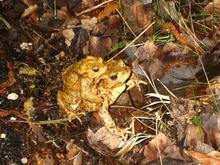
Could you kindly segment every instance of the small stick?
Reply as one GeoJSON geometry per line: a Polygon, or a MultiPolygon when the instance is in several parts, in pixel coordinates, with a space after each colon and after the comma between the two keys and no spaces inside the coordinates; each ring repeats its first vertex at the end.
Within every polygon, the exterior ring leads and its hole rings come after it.
{"type": "Polygon", "coordinates": [[[105,1],[101,3],[96,6],[94,6],[83,11],[77,14],[76,13],[76,17],[78,17],[84,14],[92,11],[97,9],[102,6],[115,0],[107,0],[109,1],[105,1]]]}

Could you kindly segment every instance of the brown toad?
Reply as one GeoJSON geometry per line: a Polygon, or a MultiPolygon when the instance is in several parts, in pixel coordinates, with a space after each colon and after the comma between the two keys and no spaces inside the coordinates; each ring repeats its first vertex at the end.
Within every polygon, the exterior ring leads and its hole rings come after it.
{"type": "Polygon", "coordinates": [[[124,137],[125,132],[116,126],[110,115],[108,111],[108,107],[115,102],[117,98],[121,95],[126,88],[126,84],[131,75],[131,71],[129,67],[121,60],[113,60],[109,62],[103,62],[102,58],[98,57],[89,56],[72,65],[65,69],[62,75],[63,83],[63,90],[58,91],[57,98],[57,102],[59,106],[63,112],[71,120],[76,119],[76,118],[80,120],[80,116],[85,115],[90,112],[97,111],[103,123],[108,130],[114,134],[124,137]]]}

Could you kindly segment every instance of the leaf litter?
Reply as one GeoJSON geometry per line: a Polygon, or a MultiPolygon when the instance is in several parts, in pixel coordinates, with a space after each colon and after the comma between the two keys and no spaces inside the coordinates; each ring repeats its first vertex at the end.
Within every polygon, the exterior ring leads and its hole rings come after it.
{"type": "Polygon", "coordinates": [[[219,34],[219,15],[220,4],[219,0],[209,1],[167,1],[163,0],[157,1],[112,1],[75,0],[65,1],[61,0],[53,1],[11,0],[0,1],[0,126],[0,164],[18,164],[27,157],[27,164],[104,164],[186,164],[195,163],[211,165],[219,164],[219,149],[220,145],[219,124],[220,81],[219,34]],[[80,118],[81,122],[76,120],[69,122],[68,118],[64,118],[56,102],[57,91],[62,87],[61,77],[63,69],[88,55],[98,56],[108,61],[115,59],[123,59],[126,63],[139,78],[148,83],[124,92],[110,109],[110,113],[117,125],[128,129],[128,134],[126,140],[111,133],[103,126],[95,113],[89,114],[80,118]],[[9,94],[16,94],[16,99],[10,99],[9,94]]]}

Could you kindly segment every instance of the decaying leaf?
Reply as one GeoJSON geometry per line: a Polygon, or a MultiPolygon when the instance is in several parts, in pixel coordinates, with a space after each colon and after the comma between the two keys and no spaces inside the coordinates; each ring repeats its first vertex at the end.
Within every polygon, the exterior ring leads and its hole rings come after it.
{"type": "Polygon", "coordinates": [[[20,67],[19,70],[19,74],[23,74],[31,76],[33,76],[37,75],[38,72],[35,68],[31,67],[20,67]]]}
{"type": "Polygon", "coordinates": [[[87,136],[88,141],[90,145],[100,148],[100,151],[102,147],[106,147],[112,150],[116,149],[120,146],[121,147],[122,145],[120,144],[124,143],[122,138],[116,135],[111,134],[105,127],[103,127],[98,130],[98,131],[94,133],[91,129],[88,129],[87,136]]]}
{"type": "Polygon", "coordinates": [[[116,3],[109,3],[104,9],[104,10],[99,13],[98,17],[97,17],[99,21],[103,20],[104,18],[108,16],[112,13],[115,12],[118,7],[118,4],[116,3]]]}

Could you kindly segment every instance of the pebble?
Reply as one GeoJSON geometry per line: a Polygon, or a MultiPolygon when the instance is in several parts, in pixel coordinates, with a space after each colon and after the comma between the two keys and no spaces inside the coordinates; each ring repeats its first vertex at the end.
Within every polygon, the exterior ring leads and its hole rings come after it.
{"type": "Polygon", "coordinates": [[[6,134],[4,133],[3,132],[0,136],[1,139],[5,139],[6,138],[6,134]]]}
{"type": "Polygon", "coordinates": [[[14,117],[10,117],[10,120],[15,121],[17,119],[14,117]]]}
{"type": "Polygon", "coordinates": [[[25,157],[21,158],[22,165],[23,164],[27,164],[28,160],[27,157],[25,157]]]}
{"type": "Polygon", "coordinates": [[[7,99],[10,100],[17,100],[19,96],[17,95],[19,94],[14,93],[10,93],[9,95],[8,93],[7,99]]]}

